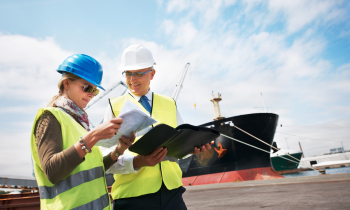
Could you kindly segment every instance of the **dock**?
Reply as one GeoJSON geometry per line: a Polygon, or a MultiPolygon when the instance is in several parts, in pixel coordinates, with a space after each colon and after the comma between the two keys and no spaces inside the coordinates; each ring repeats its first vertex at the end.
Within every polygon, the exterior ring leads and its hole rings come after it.
{"type": "Polygon", "coordinates": [[[304,210],[315,209],[350,209],[350,173],[345,173],[341,174],[337,174],[297,177],[278,179],[225,183],[191,186],[186,186],[186,192],[182,195],[189,210],[226,210],[230,209],[245,210],[261,209],[278,210],[283,209],[287,210],[292,209],[304,210]]]}
{"type": "Polygon", "coordinates": [[[313,167],[317,168],[318,169],[327,169],[334,168],[349,167],[350,165],[350,160],[339,160],[337,161],[328,161],[313,165],[313,167]]]}
{"type": "MultiPolygon", "coordinates": [[[[231,210],[229,209],[246,210],[264,209],[273,210],[292,210],[296,209],[300,210],[319,209],[350,209],[350,173],[345,173],[341,174],[335,174],[286,178],[278,179],[262,180],[238,182],[233,182],[203,185],[186,186],[186,192],[182,195],[189,210],[231,210]]],[[[40,209],[40,200],[38,191],[33,193],[11,194],[6,194],[0,195],[0,209],[13,210],[21,210],[40,209]]],[[[107,187],[110,193],[111,187],[107,187]]]]}

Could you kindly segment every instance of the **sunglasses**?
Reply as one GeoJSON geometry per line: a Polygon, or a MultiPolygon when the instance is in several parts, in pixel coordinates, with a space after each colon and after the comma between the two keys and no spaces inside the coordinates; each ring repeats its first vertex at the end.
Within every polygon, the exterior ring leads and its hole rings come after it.
{"type": "Polygon", "coordinates": [[[125,72],[127,71],[122,72],[122,75],[127,78],[131,78],[133,74],[135,78],[141,78],[147,73],[153,70],[153,66],[151,69],[145,72],[133,72],[135,73],[129,72],[125,72]]]}
{"type": "Polygon", "coordinates": [[[95,88],[92,86],[88,84],[89,85],[83,85],[75,81],[72,81],[78,84],[83,87],[83,91],[87,93],[89,93],[93,92],[94,96],[98,95],[99,93],[99,89],[95,88]]]}

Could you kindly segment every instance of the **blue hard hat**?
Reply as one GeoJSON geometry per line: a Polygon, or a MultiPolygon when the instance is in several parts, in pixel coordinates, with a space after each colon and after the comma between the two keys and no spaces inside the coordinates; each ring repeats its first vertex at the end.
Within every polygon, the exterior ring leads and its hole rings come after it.
{"type": "Polygon", "coordinates": [[[103,70],[101,64],[93,58],[87,55],[81,54],[74,54],[65,59],[62,64],[58,67],[57,71],[62,74],[63,73],[68,72],[74,74],[79,77],[86,80],[101,89],[104,90],[104,89],[101,85],[102,78],[103,74],[103,70]]]}

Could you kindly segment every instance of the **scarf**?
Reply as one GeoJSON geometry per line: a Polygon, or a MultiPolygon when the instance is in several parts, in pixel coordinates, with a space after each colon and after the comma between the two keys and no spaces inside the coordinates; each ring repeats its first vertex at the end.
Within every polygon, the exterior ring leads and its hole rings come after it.
{"type": "Polygon", "coordinates": [[[73,101],[66,97],[62,96],[61,96],[55,101],[54,106],[55,107],[60,108],[70,115],[81,125],[88,131],[90,131],[89,124],[88,116],[86,112],[78,107],[73,101]]]}

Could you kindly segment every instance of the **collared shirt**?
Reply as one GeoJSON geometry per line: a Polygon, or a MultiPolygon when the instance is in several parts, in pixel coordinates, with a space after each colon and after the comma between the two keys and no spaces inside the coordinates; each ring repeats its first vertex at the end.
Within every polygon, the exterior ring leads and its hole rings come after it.
{"type": "MultiPolygon", "coordinates": [[[[133,164],[133,160],[134,156],[127,154],[123,154],[118,157],[117,163],[116,163],[112,166],[113,170],[114,171],[119,174],[123,174],[136,173],[141,168],[134,169],[133,164]]],[[[113,113],[112,109],[110,105],[108,105],[105,113],[103,122],[105,122],[110,120],[117,117],[113,115],[113,113]]],[[[151,107],[152,107],[153,92],[150,89],[146,95],[145,95],[148,99],[148,101],[151,107]]],[[[185,124],[184,123],[180,114],[177,109],[177,125],[185,124]]],[[[105,148],[101,147],[103,154],[114,150],[114,148],[105,148]]],[[[128,93],[131,94],[139,103],[141,97],[133,95],[128,89],[128,93]]]]}

